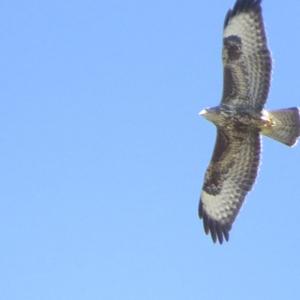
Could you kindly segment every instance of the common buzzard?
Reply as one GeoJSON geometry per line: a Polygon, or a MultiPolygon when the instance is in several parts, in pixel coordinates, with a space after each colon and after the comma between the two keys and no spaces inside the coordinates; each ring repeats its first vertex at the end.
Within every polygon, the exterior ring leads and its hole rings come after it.
{"type": "Polygon", "coordinates": [[[211,161],[206,172],[199,207],[199,216],[203,219],[205,234],[210,233],[214,242],[222,243],[224,239],[228,242],[229,232],[247,193],[253,186],[257,174],[259,162],[261,145],[260,134],[268,136],[289,146],[293,146],[300,134],[300,120],[299,109],[296,107],[266,112],[263,108],[267,98],[270,84],[271,64],[271,59],[267,44],[262,15],[261,0],[237,0],[233,8],[227,12],[224,25],[222,59],[224,68],[224,83],[222,100],[219,106],[202,110],[199,114],[215,124],[217,128],[217,138],[211,161]]]}

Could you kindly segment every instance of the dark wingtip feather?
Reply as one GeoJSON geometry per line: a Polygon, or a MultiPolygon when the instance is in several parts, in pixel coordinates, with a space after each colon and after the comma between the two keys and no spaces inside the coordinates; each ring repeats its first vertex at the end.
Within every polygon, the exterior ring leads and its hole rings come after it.
{"type": "Polygon", "coordinates": [[[226,27],[229,21],[232,16],[232,10],[231,9],[229,10],[228,11],[225,17],[224,24],[224,29],[226,27]]]}
{"type": "Polygon", "coordinates": [[[229,232],[232,226],[228,225],[224,225],[212,219],[207,215],[203,209],[201,200],[200,202],[198,211],[200,219],[203,219],[203,224],[204,230],[206,234],[210,234],[214,243],[218,241],[221,245],[225,239],[227,242],[229,239],[229,232]]]}
{"type": "Polygon", "coordinates": [[[224,231],[223,233],[226,241],[228,242],[229,240],[229,229],[228,231],[224,231]]]}
{"type": "Polygon", "coordinates": [[[200,219],[203,217],[203,212],[202,201],[200,201],[199,204],[198,211],[198,215],[200,219]]]}
{"type": "Polygon", "coordinates": [[[221,226],[215,226],[215,228],[217,235],[219,243],[222,244],[223,242],[223,232],[220,227],[221,226]]]}
{"type": "Polygon", "coordinates": [[[237,0],[234,6],[233,10],[233,14],[236,14],[243,11],[246,11],[257,8],[258,7],[261,5],[261,0],[237,0]]]}
{"type": "Polygon", "coordinates": [[[238,13],[245,12],[251,10],[257,9],[261,9],[261,1],[263,0],[237,0],[233,8],[234,9],[231,9],[227,12],[224,23],[224,29],[228,24],[229,20],[234,16],[240,14],[238,13]]]}

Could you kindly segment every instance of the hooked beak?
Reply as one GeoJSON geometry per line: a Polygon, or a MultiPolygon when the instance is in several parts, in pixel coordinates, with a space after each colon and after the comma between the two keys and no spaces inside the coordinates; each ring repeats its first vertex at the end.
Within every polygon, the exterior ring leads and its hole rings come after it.
{"type": "Polygon", "coordinates": [[[207,111],[208,110],[205,109],[201,110],[198,114],[199,116],[203,116],[203,115],[207,114],[207,111]]]}

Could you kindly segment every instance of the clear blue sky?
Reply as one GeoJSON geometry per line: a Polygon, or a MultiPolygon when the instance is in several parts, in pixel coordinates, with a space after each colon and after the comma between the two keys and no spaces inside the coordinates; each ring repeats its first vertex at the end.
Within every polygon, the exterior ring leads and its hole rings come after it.
{"type": "MultiPolygon", "coordinates": [[[[105,300],[228,299],[296,299],[300,297],[300,201],[299,176],[300,146],[291,149],[274,141],[264,139],[262,162],[258,180],[231,231],[230,242],[221,246],[213,244],[210,238],[204,234],[202,224],[197,216],[198,202],[204,174],[215,142],[215,127],[197,114],[203,107],[219,104],[222,88],[221,38],[224,15],[234,0],[147,1],[127,0],[98,1],[94,0],[76,1],[26,1],[2,0],[0,6],[1,45],[0,50],[1,73],[0,140],[1,189],[0,195],[0,300],[62,300],[97,299],[105,300]]],[[[267,108],[276,108],[300,105],[299,75],[300,61],[300,4],[298,0],[279,1],[265,0],[263,6],[270,46],[274,60],[272,87],[267,108]]]]}

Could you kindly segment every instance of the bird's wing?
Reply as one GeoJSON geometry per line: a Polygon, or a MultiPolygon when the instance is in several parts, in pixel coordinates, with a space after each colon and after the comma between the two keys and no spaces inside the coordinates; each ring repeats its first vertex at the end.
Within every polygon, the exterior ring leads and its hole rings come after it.
{"type": "Polygon", "coordinates": [[[222,104],[251,107],[261,111],[267,98],[270,84],[271,68],[271,58],[267,43],[260,4],[262,0],[237,0],[233,9],[228,11],[225,20],[223,38],[223,50],[222,54],[224,70],[224,80],[222,104]]]}
{"type": "Polygon", "coordinates": [[[217,240],[222,243],[224,238],[228,240],[231,227],[247,193],[251,189],[256,177],[258,168],[260,153],[260,137],[259,132],[245,128],[244,130],[235,132],[218,128],[216,143],[212,159],[206,173],[199,206],[199,215],[203,220],[206,234],[210,233],[214,242],[217,240]]]}

